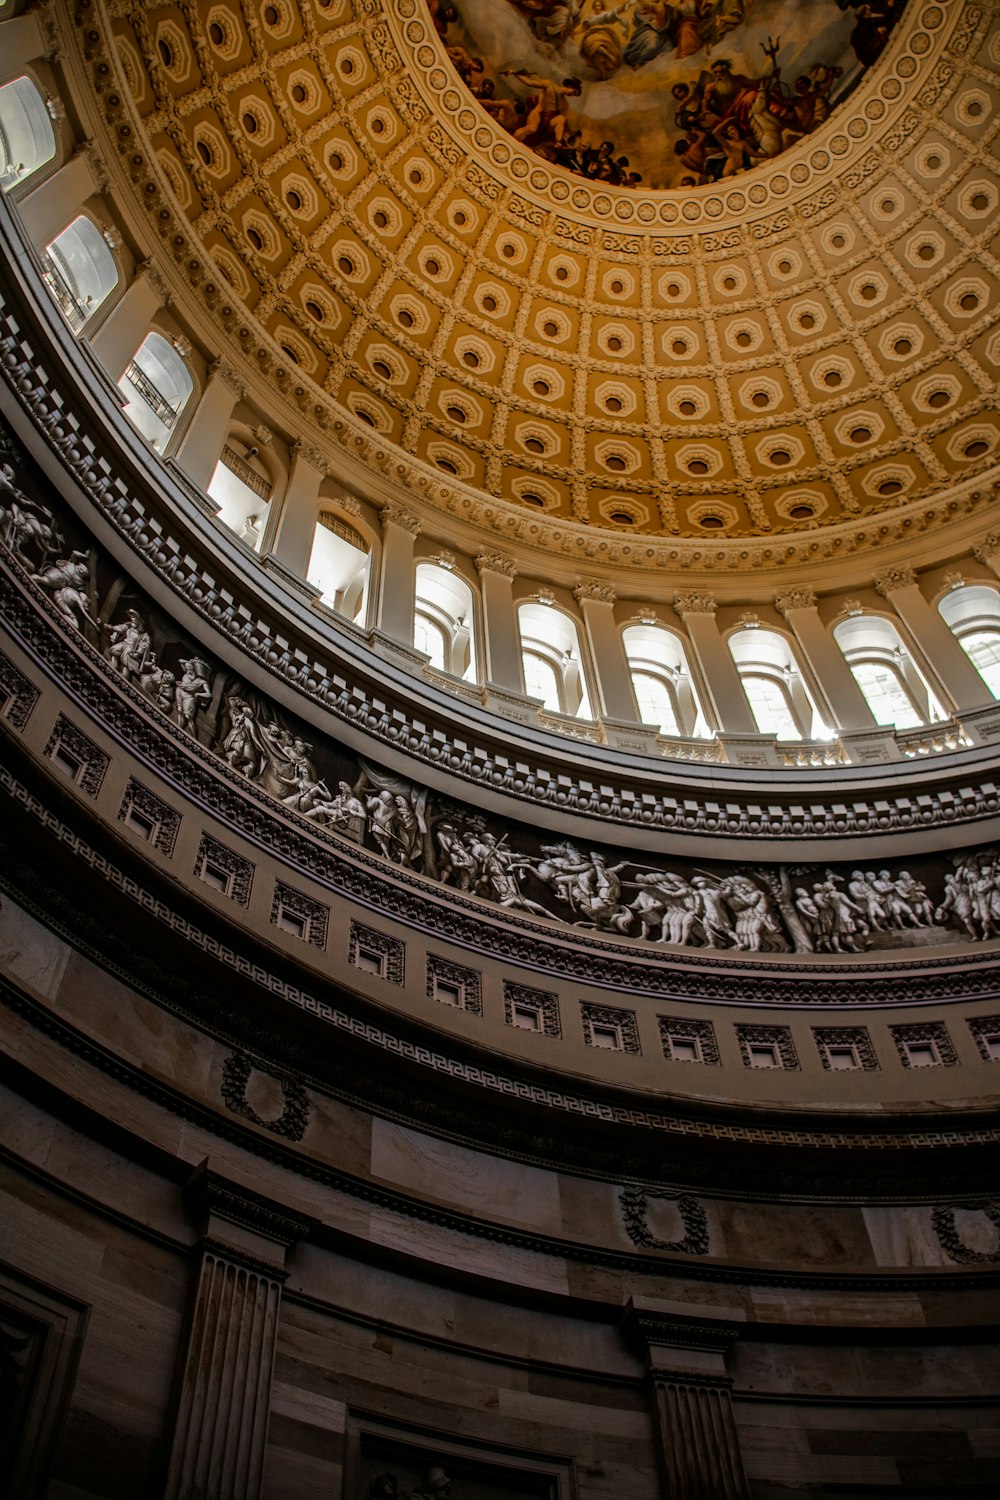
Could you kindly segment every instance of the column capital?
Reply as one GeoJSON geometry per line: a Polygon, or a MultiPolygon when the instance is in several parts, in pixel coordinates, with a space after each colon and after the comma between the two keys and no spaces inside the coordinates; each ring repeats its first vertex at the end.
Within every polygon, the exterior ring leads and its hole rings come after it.
{"type": "Polygon", "coordinates": [[[617,599],[617,594],[612,586],[598,580],[582,580],[574,587],[573,592],[575,598],[582,605],[585,600],[593,600],[605,604],[614,605],[617,599]]]}
{"type": "Polygon", "coordinates": [[[979,561],[986,562],[1000,554],[1000,532],[991,532],[986,535],[979,544],[974,547],[974,554],[979,561]]]}
{"type": "Polygon", "coordinates": [[[484,572],[494,572],[513,580],[518,571],[515,560],[499,552],[482,552],[475,557],[475,566],[481,576],[484,572]]]}
{"type": "Polygon", "coordinates": [[[107,192],[110,187],[110,176],[105,159],[96,142],[88,139],[78,143],[73,153],[74,157],[85,159],[92,174],[98,191],[107,192]]]}
{"type": "Polygon", "coordinates": [[[211,1246],[216,1253],[257,1268],[263,1264],[282,1268],[286,1250],[309,1234],[317,1222],[223,1176],[212,1169],[206,1159],[195,1170],[184,1186],[184,1196],[206,1247],[211,1246]]]}
{"type": "Polygon", "coordinates": [[[140,276],[144,277],[154,292],[165,306],[171,302],[171,293],[165,278],[158,265],[150,258],[139,262],[136,268],[136,280],[140,276]]]}
{"type": "Polygon", "coordinates": [[[910,565],[904,564],[898,564],[886,569],[875,577],[874,581],[877,592],[884,598],[888,598],[892,593],[916,584],[916,573],[910,565]]]}
{"type": "Polygon", "coordinates": [[[815,591],[808,587],[787,589],[774,595],[775,606],[782,616],[786,617],[789,611],[815,607],[817,603],[817,597],[815,591]]]}
{"type": "Polygon", "coordinates": [[[326,475],[327,467],[327,461],[320,451],[314,446],[309,444],[301,439],[297,439],[291,446],[290,453],[293,460],[301,460],[322,475],[326,475]]]}
{"type": "Polygon", "coordinates": [[[392,523],[406,531],[414,537],[419,534],[422,528],[422,521],[411,512],[394,501],[387,501],[382,508],[382,515],[383,521],[392,523]]]}
{"type": "MultiPolygon", "coordinates": [[[[645,1355],[651,1372],[685,1367],[691,1354],[715,1355],[722,1359],[739,1337],[745,1316],[739,1308],[720,1309],[721,1316],[713,1316],[714,1308],[707,1306],[688,1309],[689,1305],[632,1298],[628,1302],[623,1323],[626,1332],[645,1355]]],[[[720,1363],[717,1373],[725,1379],[720,1363]]]]}
{"type": "Polygon", "coordinates": [[[239,400],[246,400],[246,390],[235,367],[227,360],[220,356],[210,363],[208,369],[209,377],[217,380],[229,390],[231,394],[239,400]]]}
{"type": "Polygon", "coordinates": [[[676,595],[673,606],[676,613],[683,619],[690,615],[696,614],[715,615],[717,607],[717,601],[714,595],[706,592],[688,591],[676,595]]]}

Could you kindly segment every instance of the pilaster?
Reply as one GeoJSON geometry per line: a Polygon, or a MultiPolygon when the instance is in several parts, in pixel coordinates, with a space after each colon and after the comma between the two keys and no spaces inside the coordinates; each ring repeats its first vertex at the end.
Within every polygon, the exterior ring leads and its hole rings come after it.
{"type": "Polygon", "coordinates": [[[154,316],[168,300],[167,289],[158,271],[148,262],[143,262],[133,280],[88,342],[94,355],[102,365],[113,383],[118,382],[145,338],[154,316]]]}
{"type": "Polygon", "coordinates": [[[210,366],[208,377],[192,416],[180,440],[176,455],[178,463],[193,483],[205,492],[208,488],[228,435],[231,419],[238,403],[245,396],[235,370],[220,358],[210,366]]]}
{"type": "Polygon", "coordinates": [[[710,729],[739,735],[757,735],[758,729],[731,654],[719,631],[715,616],[716,601],[712,594],[690,592],[677,595],[673,607],[684,622],[695,660],[699,668],[704,688],[703,704],[710,729]]]}
{"type": "Polygon", "coordinates": [[[789,589],[775,596],[775,605],[788,623],[820,689],[824,696],[832,718],[831,728],[847,732],[872,730],[877,727],[874,716],[834,638],[821,619],[815,594],[810,588],[789,589]]]}
{"type": "Polygon", "coordinates": [[[404,645],[412,645],[415,604],[415,542],[421,528],[421,520],[394,502],[389,502],[382,509],[382,548],[377,620],[377,629],[404,645]]]}
{"type": "Polygon", "coordinates": [[[639,724],[640,718],[631,682],[631,671],[614,614],[616,595],[609,585],[596,581],[585,581],[577,585],[573,592],[581,608],[594,672],[598,702],[596,712],[615,720],[639,724]]]}
{"type": "Polygon", "coordinates": [[[726,1371],[726,1355],[738,1336],[740,1322],[745,1321],[742,1311],[722,1309],[631,1299],[625,1319],[625,1331],[646,1361],[649,1396],[665,1500],[746,1500],[747,1491],[731,1398],[732,1383],[726,1371]]]}
{"type": "Polygon", "coordinates": [[[256,1500],[260,1497],[270,1403],[270,1392],[286,1250],[309,1231],[313,1221],[293,1215],[280,1206],[216,1174],[203,1161],[184,1190],[200,1229],[190,1320],[179,1373],[179,1394],[164,1495],[166,1500],[256,1500]]]}
{"type": "Polygon", "coordinates": [[[484,624],[486,678],[488,682],[515,694],[524,694],[520,639],[513,597],[513,583],[517,570],[514,560],[501,553],[483,552],[476,557],[475,564],[480,576],[484,624]]]}
{"type": "Polygon", "coordinates": [[[892,606],[910,633],[932,675],[932,686],[946,713],[982,707],[992,701],[992,696],[983,679],[942,617],[925,599],[913,570],[907,566],[886,569],[875,581],[877,590],[892,606]]]}

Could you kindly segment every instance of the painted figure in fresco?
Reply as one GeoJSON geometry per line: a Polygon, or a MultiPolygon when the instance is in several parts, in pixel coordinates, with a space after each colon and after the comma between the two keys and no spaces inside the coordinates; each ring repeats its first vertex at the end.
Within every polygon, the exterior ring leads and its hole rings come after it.
{"type": "Polygon", "coordinates": [[[581,96],[582,84],[578,77],[566,77],[560,85],[525,69],[505,69],[502,76],[517,80],[520,85],[539,91],[529,100],[527,114],[523,125],[514,130],[514,138],[538,149],[549,145],[561,146],[568,126],[570,101],[581,96]]]}

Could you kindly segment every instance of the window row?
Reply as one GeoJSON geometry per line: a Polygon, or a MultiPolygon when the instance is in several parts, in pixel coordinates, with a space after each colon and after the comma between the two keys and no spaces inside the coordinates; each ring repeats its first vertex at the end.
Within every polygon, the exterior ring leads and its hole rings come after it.
{"type": "MultiPolygon", "coordinates": [[[[747,626],[730,633],[725,641],[757,732],[784,741],[831,739],[835,733],[820,685],[800,663],[792,641],[776,630],[747,626]]],[[[863,612],[839,621],[831,630],[876,725],[902,730],[916,729],[948,717],[930,682],[892,619],[863,612]]],[[[719,726],[706,711],[705,686],[681,636],[661,625],[639,622],[621,631],[622,660],[630,688],[628,717],[666,736],[707,739],[719,726]]],[[[592,653],[583,646],[578,621],[543,595],[516,605],[521,681],[502,684],[520,690],[549,713],[584,720],[596,717],[600,698],[592,653]]],[[[438,673],[470,684],[484,681],[487,653],[479,595],[455,567],[421,560],[416,567],[410,641],[438,673]]],[[[197,389],[185,338],[154,328],[147,331],[118,379],[125,415],[158,452],[172,451],[197,389]]],[[[82,211],[40,250],[44,282],[74,333],[88,336],[95,316],[124,285],[115,249],[119,238],[82,211]]],[[[365,626],[374,592],[390,583],[372,575],[378,540],[334,508],[321,508],[304,570],[326,606],[347,620],[365,626]]],[[[275,462],[254,439],[253,429],[239,422],[218,435],[217,460],[205,486],[223,524],[256,551],[263,547],[270,507],[280,488],[275,462]]],[[[0,187],[17,187],[53,160],[57,147],[51,110],[37,83],[25,74],[0,87],[0,187]]],[[[983,681],[987,696],[1000,697],[1000,597],[992,586],[970,585],[948,594],[939,611],[983,681]]]]}

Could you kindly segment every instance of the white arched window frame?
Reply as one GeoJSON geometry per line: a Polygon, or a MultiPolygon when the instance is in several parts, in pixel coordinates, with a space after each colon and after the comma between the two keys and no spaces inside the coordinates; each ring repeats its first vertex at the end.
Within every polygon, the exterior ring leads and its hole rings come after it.
{"type": "Polygon", "coordinates": [[[161,453],[165,450],[178,417],[194,390],[194,382],[185,360],[169,339],[159,332],[153,331],[146,336],[118,383],[118,388],[126,398],[124,413],[155,449],[161,453]]]}
{"type": "Polygon", "coordinates": [[[219,507],[218,519],[253,550],[260,550],[270,503],[275,494],[277,477],[248,430],[244,433],[230,431],[206,491],[219,507]]]}
{"type": "Polygon", "coordinates": [[[26,74],[0,86],[0,185],[5,191],[24,181],[54,158],[56,150],[56,139],[48,106],[38,85],[26,74]]]}
{"type": "Polygon", "coordinates": [[[1000,698],[1000,592],[986,583],[957,587],[939,601],[939,611],[983,679],[994,698],[1000,698]]]}
{"type": "Polygon", "coordinates": [[[910,652],[895,626],[890,620],[876,614],[858,614],[834,625],[833,634],[878,724],[900,730],[920,727],[946,716],[916,665],[910,652]]]}
{"type": "Polygon", "coordinates": [[[372,542],[359,527],[333,510],[320,510],[315,530],[307,574],[308,581],[319,589],[322,601],[338,614],[353,622],[364,622],[367,613],[372,554],[372,542]]]}
{"type": "Polygon", "coordinates": [[[676,634],[658,625],[641,623],[628,626],[622,631],[622,640],[641,721],[657,727],[660,733],[688,737],[706,737],[710,734],[692,680],[683,643],[676,634]]]}
{"type": "Polygon", "coordinates": [[[421,561],[416,565],[415,584],[414,643],[417,649],[426,651],[436,669],[469,682],[479,681],[475,633],[475,596],[469,584],[455,569],[434,561],[421,561]]]}
{"type": "Polygon", "coordinates": [[[545,709],[572,717],[591,718],[590,696],[583,668],[579,634],[576,622],[559,608],[539,600],[521,602],[517,612],[525,690],[528,696],[541,698],[545,709]]]}
{"type": "Polygon", "coordinates": [[[729,636],[729,647],[759,732],[780,740],[820,740],[830,738],[832,733],[820,714],[789,641],[777,631],[745,627],[729,636]]]}
{"type": "Polygon", "coordinates": [[[54,300],[75,333],[80,333],[94,314],[119,284],[118,264],[101,230],[88,216],[80,215],[46,246],[42,253],[43,279],[54,300]]]}

